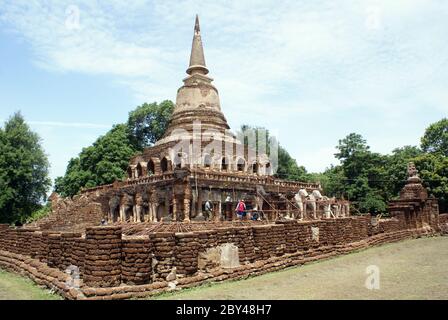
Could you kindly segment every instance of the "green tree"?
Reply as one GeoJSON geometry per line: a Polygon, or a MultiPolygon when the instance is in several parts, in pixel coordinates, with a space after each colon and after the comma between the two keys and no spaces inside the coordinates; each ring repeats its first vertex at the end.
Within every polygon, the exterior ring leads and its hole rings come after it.
{"type": "Polygon", "coordinates": [[[299,166],[296,160],[290,155],[286,149],[279,145],[278,150],[278,168],[275,176],[281,179],[290,180],[301,181],[305,181],[303,182],[309,181],[310,177],[307,172],[304,166],[299,166]]]}
{"type": "Polygon", "coordinates": [[[72,196],[76,194],[83,188],[88,188],[111,183],[116,180],[123,179],[131,157],[137,152],[130,140],[128,134],[128,128],[125,124],[115,125],[107,134],[106,134],[95,141],[92,146],[83,149],[79,156],[70,160],[64,177],[57,178],[55,182],[55,191],[64,196],[72,196]]]}
{"type": "Polygon", "coordinates": [[[150,104],[145,103],[129,113],[129,116],[127,124],[129,132],[130,139],[136,149],[140,150],[153,144],[163,136],[167,128],[174,109],[174,103],[168,100],[166,100],[158,104],[154,102],[150,104]]]}
{"type": "Polygon", "coordinates": [[[335,196],[344,195],[362,212],[385,212],[388,196],[387,191],[384,187],[384,182],[387,178],[386,176],[387,158],[378,153],[371,152],[366,141],[360,134],[352,133],[340,141],[336,148],[340,151],[334,156],[341,161],[341,169],[334,169],[328,173],[334,174],[329,179],[335,178],[335,173],[338,173],[337,179],[334,183],[338,189],[333,190],[335,196]]]}
{"type": "Polygon", "coordinates": [[[3,129],[0,129],[0,222],[9,223],[16,221],[24,222],[33,212],[41,207],[46,198],[46,194],[49,189],[51,182],[48,176],[49,168],[49,162],[43,150],[39,136],[29,128],[20,112],[13,114],[5,124],[3,129]]]}
{"type": "Polygon", "coordinates": [[[435,153],[439,153],[448,158],[448,118],[444,118],[439,121],[430,125],[426,130],[423,137],[421,139],[421,147],[424,152],[435,153]]]}
{"type": "Polygon", "coordinates": [[[413,161],[419,171],[419,175],[422,179],[424,185],[427,189],[429,194],[433,195],[439,200],[440,212],[448,212],[448,158],[438,153],[430,154],[432,153],[422,154],[413,159],[413,161]]]}
{"type": "Polygon", "coordinates": [[[369,190],[366,194],[361,197],[358,206],[360,212],[368,212],[375,215],[381,213],[385,213],[387,210],[387,206],[385,202],[383,197],[373,190],[369,190]]]}
{"type": "Polygon", "coordinates": [[[350,158],[355,154],[361,152],[366,152],[371,148],[367,144],[365,139],[359,134],[355,133],[351,133],[343,139],[339,141],[337,148],[340,151],[334,155],[339,160],[343,161],[350,158]]]}
{"type": "Polygon", "coordinates": [[[64,196],[72,196],[78,193],[83,188],[88,188],[111,183],[117,180],[123,179],[126,175],[126,171],[131,157],[144,148],[152,144],[162,137],[167,126],[174,108],[174,104],[170,101],[164,101],[159,104],[155,103],[149,104],[145,103],[129,113],[128,123],[116,125],[107,133],[103,136],[99,138],[90,146],[83,149],[78,157],[71,159],[68,164],[65,175],[55,180],[55,191],[64,196]]]}
{"type": "Polygon", "coordinates": [[[347,182],[342,166],[332,166],[326,169],[323,173],[317,174],[312,174],[311,180],[314,182],[320,182],[323,189],[326,195],[331,197],[344,198],[348,198],[346,187],[347,182]]]}
{"type": "Polygon", "coordinates": [[[261,137],[266,140],[262,142],[266,144],[266,148],[265,152],[269,157],[271,154],[270,145],[278,145],[277,155],[278,157],[277,170],[274,176],[281,179],[289,180],[304,181],[308,181],[310,177],[306,170],[304,166],[299,166],[296,161],[289,153],[286,149],[279,144],[275,137],[271,136],[269,131],[265,128],[261,127],[256,127],[245,124],[241,126],[241,130],[238,134],[239,138],[245,142],[243,143],[247,146],[249,143],[249,139],[247,135],[243,134],[249,130],[253,130],[255,137],[255,144],[254,148],[258,151],[259,139],[261,137]]]}
{"type": "Polygon", "coordinates": [[[407,179],[407,166],[409,162],[413,161],[414,158],[422,154],[422,151],[418,147],[414,146],[406,146],[394,149],[390,155],[386,156],[387,161],[386,170],[386,174],[385,189],[387,192],[387,201],[398,197],[400,191],[403,187],[407,179]]]}

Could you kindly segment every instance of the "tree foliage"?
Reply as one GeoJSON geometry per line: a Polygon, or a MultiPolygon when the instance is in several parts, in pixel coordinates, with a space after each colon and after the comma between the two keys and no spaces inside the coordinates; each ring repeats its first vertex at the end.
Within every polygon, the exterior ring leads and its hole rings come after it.
{"type": "MultiPolygon", "coordinates": [[[[270,146],[278,146],[277,152],[278,160],[278,166],[274,176],[281,179],[290,180],[308,181],[310,178],[304,166],[299,166],[296,161],[289,153],[286,149],[279,144],[275,137],[271,136],[269,130],[265,128],[261,127],[256,127],[245,124],[241,126],[241,132],[239,132],[243,134],[249,130],[253,130],[255,137],[255,148],[258,150],[259,143],[261,143],[258,138],[262,137],[266,146],[265,151],[268,156],[271,156],[270,146]]],[[[249,144],[249,140],[247,135],[244,135],[244,144],[247,145],[249,144]]]]}
{"type": "Polygon", "coordinates": [[[340,151],[334,155],[336,158],[342,161],[349,159],[353,156],[358,153],[363,153],[367,152],[371,148],[367,144],[365,139],[359,134],[355,133],[351,133],[346,137],[339,141],[337,148],[340,151]]]}
{"type": "Polygon", "coordinates": [[[434,195],[439,200],[440,212],[448,212],[448,157],[444,156],[439,153],[426,153],[420,155],[413,159],[414,162],[419,171],[419,176],[423,179],[423,183],[430,194],[434,195]]]}
{"type": "Polygon", "coordinates": [[[72,196],[76,194],[83,188],[88,188],[111,183],[124,178],[129,161],[132,156],[161,138],[169,122],[174,106],[171,101],[165,101],[159,104],[155,103],[149,104],[145,103],[129,113],[128,123],[116,125],[107,133],[99,138],[90,146],[82,150],[79,156],[70,160],[65,173],[64,177],[58,177],[55,181],[55,191],[59,193],[63,196],[72,196]]]}
{"type": "Polygon", "coordinates": [[[72,196],[76,194],[83,188],[88,188],[111,183],[116,180],[123,179],[130,159],[136,152],[129,138],[126,125],[120,124],[115,126],[106,134],[95,141],[92,146],[83,149],[79,156],[70,160],[64,177],[57,178],[55,182],[55,191],[64,196],[72,196]]]}
{"type": "Polygon", "coordinates": [[[406,146],[394,149],[391,154],[387,155],[371,152],[366,140],[360,134],[352,133],[340,141],[336,149],[340,151],[334,155],[342,164],[326,170],[320,178],[327,194],[350,199],[359,211],[373,213],[386,212],[388,201],[397,198],[407,179],[407,173],[406,169],[409,162],[414,162],[429,193],[438,198],[441,211],[448,210],[448,162],[446,146],[448,146],[447,132],[448,124],[447,119],[443,119],[429,126],[421,140],[422,142],[421,149],[415,146],[406,146]]]}
{"type": "Polygon", "coordinates": [[[40,139],[38,135],[30,130],[23,117],[20,113],[16,113],[5,123],[4,128],[0,128],[0,222],[10,223],[16,221],[24,222],[31,214],[35,210],[39,209],[41,205],[46,199],[46,194],[49,189],[51,182],[48,176],[49,168],[49,163],[41,145],[40,139]]]}
{"type": "Polygon", "coordinates": [[[403,147],[394,149],[391,154],[386,156],[387,163],[386,170],[386,180],[384,183],[384,189],[389,193],[388,200],[398,197],[400,191],[403,187],[407,179],[407,167],[408,163],[414,160],[418,156],[422,154],[422,151],[418,147],[414,146],[405,146],[403,147]]]}
{"type": "Polygon", "coordinates": [[[439,153],[444,156],[448,158],[448,118],[444,118],[439,121],[430,125],[426,130],[423,137],[421,139],[421,147],[424,152],[433,153],[439,153]]]}
{"type": "Polygon", "coordinates": [[[305,167],[298,165],[296,160],[290,155],[286,149],[279,145],[278,152],[278,168],[275,176],[282,179],[289,180],[304,181],[308,181],[310,177],[309,176],[305,167]]]}
{"type": "Polygon", "coordinates": [[[134,110],[130,112],[127,124],[131,141],[136,149],[140,150],[153,144],[162,137],[166,130],[171,116],[174,109],[174,103],[168,100],[166,100],[158,104],[154,102],[150,104],[145,103],[134,110]]]}

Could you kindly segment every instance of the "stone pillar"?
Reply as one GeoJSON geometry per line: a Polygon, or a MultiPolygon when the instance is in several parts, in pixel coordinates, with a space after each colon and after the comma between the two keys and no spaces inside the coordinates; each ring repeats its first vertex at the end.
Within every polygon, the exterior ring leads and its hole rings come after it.
{"type": "Polygon", "coordinates": [[[170,212],[170,199],[169,194],[170,193],[166,192],[165,197],[165,216],[168,217],[170,213],[169,210],[170,212]]]}
{"type": "Polygon", "coordinates": [[[189,185],[186,185],[185,189],[184,190],[184,222],[190,222],[190,217],[191,199],[191,193],[192,191],[189,185]]]}
{"type": "Polygon", "coordinates": [[[197,213],[196,220],[204,220],[203,212],[202,211],[203,193],[201,189],[198,189],[198,197],[197,206],[198,210],[197,213]]]}
{"type": "Polygon", "coordinates": [[[158,213],[159,199],[157,191],[155,188],[152,188],[149,195],[148,200],[149,198],[149,217],[148,221],[151,222],[157,222],[158,220],[158,213]]]}
{"type": "Polygon", "coordinates": [[[184,198],[184,222],[190,222],[190,203],[191,203],[190,199],[184,198]]]}
{"type": "Polygon", "coordinates": [[[158,214],[159,208],[159,204],[157,201],[156,203],[152,203],[151,205],[153,209],[153,213],[152,220],[150,221],[154,222],[158,222],[159,220],[158,214]]]}
{"type": "Polygon", "coordinates": [[[221,215],[222,211],[222,203],[220,200],[218,203],[218,206],[216,206],[217,208],[213,211],[215,211],[214,214],[214,220],[215,222],[219,222],[220,220],[221,215]]]}
{"type": "Polygon", "coordinates": [[[272,202],[272,208],[273,212],[270,219],[272,221],[278,220],[278,214],[279,216],[278,210],[277,212],[278,207],[275,202],[272,202]]]}
{"type": "Polygon", "coordinates": [[[125,206],[124,204],[120,204],[120,213],[119,222],[125,222],[126,220],[125,210],[125,206]]]}
{"type": "Polygon", "coordinates": [[[172,201],[173,209],[172,221],[176,222],[177,220],[177,214],[178,204],[177,197],[174,190],[173,191],[173,197],[172,201]]]}
{"type": "Polygon", "coordinates": [[[122,231],[121,227],[107,226],[103,226],[99,227],[91,227],[86,229],[85,262],[83,280],[86,285],[94,287],[110,287],[119,286],[121,282],[121,263],[122,231]]]}
{"type": "Polygon", "coordinates": [[[144,201],[143,196],[141,193],[137,193],[136,195],[135,202],[135,210],[136,218],[133,220],[136,222],[142,222],[142,217],[144,210],[144,201]]]}
{"type": "Polygon", "coordinates": [[[195,190],[193,190],[192,193],[191,210],[191,217],[194,218],[198,215],[198,192],[195,190]]]}

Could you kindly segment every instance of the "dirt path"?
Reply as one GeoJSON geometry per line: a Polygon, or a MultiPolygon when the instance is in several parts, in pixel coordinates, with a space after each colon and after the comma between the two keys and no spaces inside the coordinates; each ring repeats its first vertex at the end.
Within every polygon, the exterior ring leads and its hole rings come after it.
{"type": "Polygon", "coordinates": [[[218,284],[207,287],[194,288],[183,292],[163,295],[157,298],[164,299],[241,299],[245,300],[262,299],[448,299],[448,237],[438,237],[410,240],[376,247],[363,251],[295,268],[240,281],[218,284]],[[370,290],[366,288],[366,279],[370,276],[366,272],[367,266],[378,266],[380,290],[370,290]]]}

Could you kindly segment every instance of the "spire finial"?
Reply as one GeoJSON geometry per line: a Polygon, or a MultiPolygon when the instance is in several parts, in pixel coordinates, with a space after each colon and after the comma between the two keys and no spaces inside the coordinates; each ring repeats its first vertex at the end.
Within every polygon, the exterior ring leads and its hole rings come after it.
{"type": "Polygon", "coordinates": [[[195,33],[195,34],[199,34],[200,32],[200,27],[198,14],[196,14],[195,27],[194,29],[195,33]]]}
{"type": "Polygon", "coordinates": [[[190,75],[195,74],[200,74],[205,75],[209,72],[206,66],[205,60],[200,31],[199,17],[196,15],[193,40],[189,67],[186,73],[190,75]]]}

